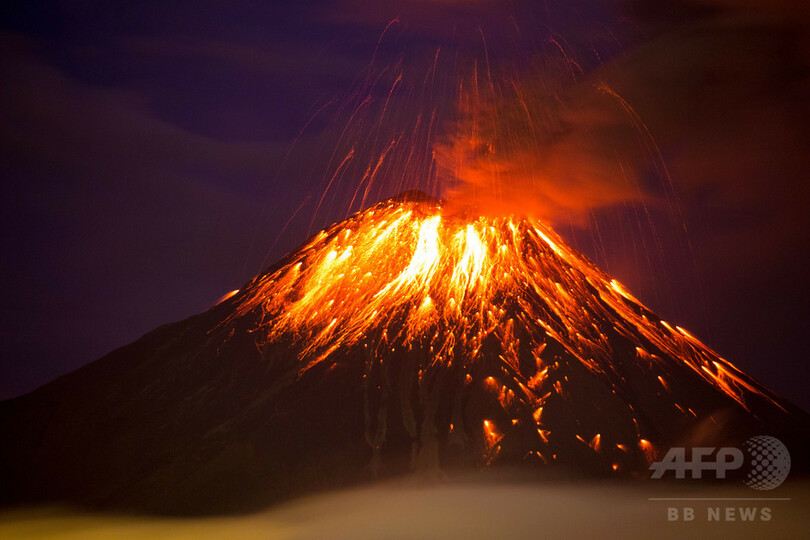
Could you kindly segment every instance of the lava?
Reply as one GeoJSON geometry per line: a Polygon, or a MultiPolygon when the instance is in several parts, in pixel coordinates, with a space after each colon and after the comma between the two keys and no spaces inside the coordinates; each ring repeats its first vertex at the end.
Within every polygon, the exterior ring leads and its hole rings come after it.
{"type": "MultiPolygon", "coordinates": [[[[252,313],[257,321],[254,329],[260,347],[283,340],[299,352],[299,377],[317,365],[333,363],[334,352],[362,348],[371,363],[382,366],[399,350],[423,350],[427,359],[415,369],[419,381],[436,368],[459,369],[466,386],[480,385],[502,409],[504,417],[483,419],[483,441],[488,464],[499,451],[504,434],[496,426],[501,420],[518,429],[522,418],[534,423],[538,437],[547,443],[552,433],[544,422],[544,406],[553,394],[567,401],[569,377],[557,375],[561,350],[594,375],[612,382],[614,395],[624,378],[615,361],[617,338],[632,345],[636,361],[653,372],[651,383],[667,394],[675,391],[669,378],[674,363],[684,366],[748,411],[748,400],[754,394],[782,408],[774,396],[687,332],[660,319],[619,284],[570,247],[554,231],[538,220],[519,216],[493,217],[461,215],[447,212],[439,201],[403,197],[381,203],[317,234],[305,246],[288,256],[275,270],[258,277],[234,297],[236,308],[229,321],[252,313]],[[481,379],[474,366],[483,359],[495,357],[500,370],[481,379]]],[[[656,451],[628,405],[636,434],[634,440],[607,438],[622,452],[632,444],[650,460],[656,451]]],[[[593,431],[574,435],[594,452],[602,452],[606,434],[593,431]]],[[[695,413],[673,400],[673,410],[687,418],[695,413]]],[[[375,453],[384,442],[379,436],[374,441],[375,453]]]]}

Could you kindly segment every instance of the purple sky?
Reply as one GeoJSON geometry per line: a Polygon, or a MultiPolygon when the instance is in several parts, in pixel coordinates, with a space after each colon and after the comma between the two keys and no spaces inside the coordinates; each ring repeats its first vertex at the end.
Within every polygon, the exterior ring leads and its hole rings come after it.
{"type": "MultiPolygon", "coordinates": [[[[15,396],[95,359],[158,326],[199,312],[305,240],[316,203],[335,165],[327,165],[333,149],[355,144],[359,156],[375,153],[372,127],[397,74],[404,78],[381,126],[383,135],[412,126],[419,111],[447,114],[460,74],[476,60],[484,61],[481,33],[487,40],[489,59],[495,73],[508,73],[513,64],[530,65],[560,44],[580,66],[579,83],[561,89],[563,97],[604,78],[629,102],[656,140],[672,183],[671,192],[658,160],[636,156],[638,181],[662,195],[644,207],[628,203],[593,209],[585,225],[559,227],[559,232],[668,320],[689,329],[719,353],[779,393],[807,409],[809,372],[805,342],[808,331],[808,200],[810,61],[809,16],[802,2],[775,2],[767,8],[726,9],[724,0],[504,2],[411,0],[385,3],[356,0],[302,2],[4,2],[1,9],[0,147],[5,195],[1,215],[4,282],[0,398],[15,396]],[[443,51],[431,97],[425,97],[423,82],[438,49],[443,51]],[[350,121],[354,103],[369,95],[368,110],[350,121]],[[380,84],[372,90],[364,86],[373,77],[380,84]]],[[[316,228],[344,216],[351,195],[349,185],[366,163],[358,157],[315,218],[316,228]]],[[[394,193],[396,185],[381,185],[369,202],[394,193]]],[[[547,79],[527,75],[522,84],[537,88],[547,79]]]]}

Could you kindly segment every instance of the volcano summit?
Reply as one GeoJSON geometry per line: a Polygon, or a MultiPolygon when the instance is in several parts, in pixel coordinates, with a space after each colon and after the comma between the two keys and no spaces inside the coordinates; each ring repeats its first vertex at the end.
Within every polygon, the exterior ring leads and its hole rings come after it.
{"type": "Polygon", "coordinates": [[[800,453],[806,450],[807,415],[757,383],[683,329],[663,321],[539,221],[512,217],[490,218],[450,214],[435,200],[414,191],[372,207],[328,228],[207,312],[163,327],[81,369],[20,398],[0,403],[0,435],[5,442],[0,459],[6,501],[67,500],[111,507],[162,512],[215,512],[254,507],[309,491],[401,474],[438,477],[457,471],[507,467],[529,472],[555,470],[579,475],[647,477],[650,462],[672,445],[716,446],[740,443],[752,435],[773,434],[800,453]]]}

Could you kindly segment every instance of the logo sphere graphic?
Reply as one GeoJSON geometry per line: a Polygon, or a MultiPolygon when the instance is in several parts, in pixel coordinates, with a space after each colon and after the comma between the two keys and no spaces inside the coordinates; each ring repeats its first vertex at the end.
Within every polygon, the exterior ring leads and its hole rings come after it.
{"type": "Polygon", "coordinates": [[[754,436],[743,444],[751,459],[751,466],[745,481],[746,485],[756,490],[772,490],[782,484],[787,477],[790,469],[791,461],[789,451],[782,442],[772,436],[754,436]]]}

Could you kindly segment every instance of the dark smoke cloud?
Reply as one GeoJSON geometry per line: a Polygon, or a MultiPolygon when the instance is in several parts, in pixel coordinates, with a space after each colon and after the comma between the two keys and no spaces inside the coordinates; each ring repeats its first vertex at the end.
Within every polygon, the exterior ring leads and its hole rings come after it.
{"type": "Polygon", "coordinates": [[[810,230],[810,188],[806,180],[810,160],[810,3],[793,1],[770,2],[709,0],[697,2],[624,2],[611,5],[634,23],[634,32],[618,25],[620,49],[591,64],[588,45],[603,54],[606,33],[567,34],[563,25],[556,34],[561,50],[546,45],[536,46],[542,67],[515,72],[515,84],[492,88],[485,75],[478,78],[483,104],[476,110],[462,107],[462,120],[450,130],[437,152],[449,186],[447,193],[463,205],[499,212],[530,212],[555,223],[561,231],[664,316],[680,322],[768,385],[781,386],[788,397],[808,406],[803,382],[809,376],[800,344],[810,319],[799,298],[810,298],[806,276],[810,230]]]}
{"type": "Polygon", "coordinates": [[[666,2],[654,7],[640,1],[617,6],[617,11],[640,21],[637,33],[618,56],[589,68],[590,58],[579,51],[597,51],[598,35],[590,34],[585,42],[557,42],[539,51],[532,67],[514,75],[510,86],[479,80],[474,84],[478,102],[461,110],[463,118],[438,147],[437,155],[445,177],[446,195],[458,203],[485,211],[531,213],[552,222],[586,225],[592,212],[624,202],[673,207],[681,197],[685,207],[696,198],[742,211],[763,214],[762,219],[782,221],[781,228],[791,228],[789,216],[799,210],[798,197],[765,178],[787,181],[805,168],[808,144],[807,71],[810,64],[807,27],[809,9],[801,3],[707,2],[696,3],[666,2]]]}
{"type": "Polygon", "coordinates": [[[533,74],[529,79],[513,86],[505,96],[493,97],[471,105],[452,135],[437,146],[436,156],[444,182],[444,196],[453,204],[485,213],[508,214],[528,214],[551,223],[572,223],[585,226],[592,210],[627,202],[652,203],[653,197],[641,186],[639,169],[644,157],[650,157],[648,137],[634,123],[619,99],[608,88],[589,83],[550,85],[548,77],[541,79],[533,74]]]}
{"type": "Polygon", "coordinates": [[[719,8],[716,13],[673,27],[604,68],[600,75],[633,106],[658,143],[682,201],[687,222],[698,230],[709,225],[714,230],[705,249],[720,260],[735,260],[737,265],[772,266],[792,256],[796,241],[806,243],[810,229],[805,207],[810,193],[803,179],[810,164],[810,135],[806,127],[810,118],[810,32],[810,12],[804,3],[778,2],[762,5],[752,2],[736,4],[729,2],[705,2],[719,8]],[[746,257],[728,257],[748,250],[746,257]]]}

